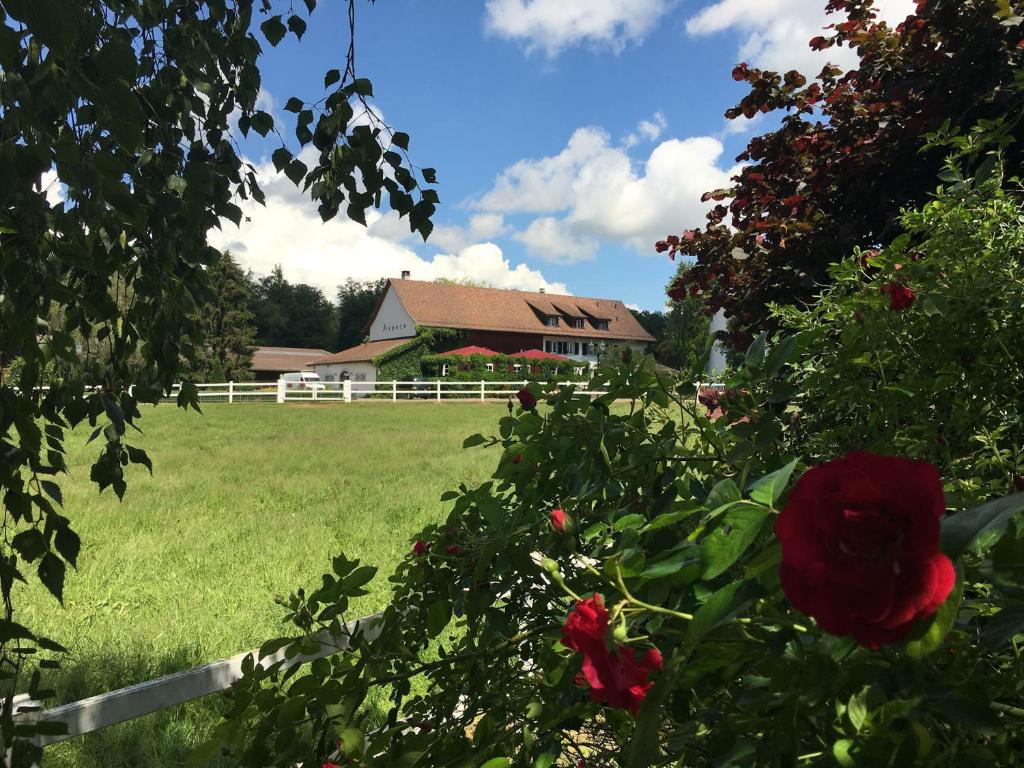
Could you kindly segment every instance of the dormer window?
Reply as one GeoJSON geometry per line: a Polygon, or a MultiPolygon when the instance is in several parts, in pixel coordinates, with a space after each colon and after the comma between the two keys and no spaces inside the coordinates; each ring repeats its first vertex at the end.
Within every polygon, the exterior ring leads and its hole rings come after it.
{"type": "Polygon", "coordinates": [[[584,328],[585,322],[583,318],[569,318],[568,323],[570,327],[580,329],[584,328]]]}
{"type": "Polygon", "coordinates": [[[602,331],[609,331],[609,320],[594,320],[593,322],[596,329],[602,331]]]}
{"type": "Polygon", "coordinates": [[[545,316],[545,325],[549,327],[559,327],[559,318],[556,316],[545,316]]]}

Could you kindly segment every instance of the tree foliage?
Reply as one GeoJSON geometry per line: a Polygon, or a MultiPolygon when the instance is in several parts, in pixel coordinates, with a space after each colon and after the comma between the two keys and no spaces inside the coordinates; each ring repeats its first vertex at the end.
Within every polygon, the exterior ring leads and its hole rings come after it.
{"type": "MultiPolygon", "coordinates": [[[[210,228],[241,222],[238,199],[264,200],[253,166],[237,150],[237,135],[274,133],[282,144],[272,155],[275,165],[311,196],[326,221],[343,208],[348,217],[365,222],[365,210],[386,200],[425,238],[438,195],[421,185],[405,154],[409,136],[389,128],[367,106],[371,82],[356,75],[353,40],[343,70],[331,70],[324,77],[326,96],[311,104],[292,97],[285,108],[297,114],[293,134],[299,148],[312,144],[319,152],[317,164],[310,169],[290,149],[274,117],[257,107],[262,46],[277,45],[289,33],[301,39],[315,7],[267,0],[3,0],[0,2],[0,369],[20,359],[18,383],[0,379],[0,464],[5,536],[0,544],[0,678],[7,701],[23,689],[19,672],[33,642],[52,649],[13,619],[12,586],[34,571],[39,580],[60,600],[68,566],[76,567],[81,544],[63,510],[57,476],[66,471],[63,442],[66,429],[87,421],[102,445],[90,476],[120,496],[125,490],[128,464],[151,465],[146,453],[129,442],[127,428],[137,422],[140,402],[155,402],[177,380],[183,358],[204,344],[197,309],[213,299],[209,274],[220,255],[206,244],[210,228]],[[45,371],[55,360],[72,373],[37,390],[45,371]],[[102,353],[82,360],[76,338],[102,353]]],[[[6,751],[14,736],[9,705],[2,709],[0,731],[6,751]]],[[[26,741],[4,759],[27,765],[34,757],[26,741]]],[[[181,389],[180,405],[197,404],[195,388],[181,389]]],[[[349,2],[349,32],[354,32],[355,0],[349,2]]],[[[427,185],[435,182],[432,168],[418,175],[427,185]]]]}
{"type": "MultiPolygon", "coordinates": [[[[1019,137],[1022,108],[1020,68],[1024,60],[1022,18],[1024,6],[1019,0],[920,0],[915,14],[893,29],[876,20],[872,0],[829,0],[828,9],[843,13],[846,19],[809,43],[815,50],[847,45],[856,49],[860,64],[848,72],[827,66],[814,81],[795,71],[779,74],[739,64],[732,77],[749,85],[750,93],[725,114],[731,118],[784,111],[779,129],[752,139],[736,160],[745,163],[731,187],[707,192],[704,199],[715,201],[704,229],[690,230],[657,243],[658,250],[695,255],[697,261],[680,286],[706,299],[714,310],[724,307],[735,326],[734,342],[742,349],[751,338],[748,331],[766,321],[768,302],[796,304],[810,300],[828,278],[827,267],[861,248],[879,247],[898,234],[900,209],[924,203],[936,185],[946,150],[928,144],[930,133],[961,134],[980,121],[1002,121],[1006,132],[1019,137]]],[[[1023,156],[1018,146],[1006,157],[1010,173],[1019,172],[1023,156]]]]}
{"type": "Polygon", "coordinates": [[[337,292],[337,333],[334,347],[338,350],[344,350],[360,344],[367,337],[366,327],[377,304],[387,287],[387,280],[383,278],[373,281],[360,282],[349,278],[344,284],[339,286],[337,292]]]}
{"type": "Polygon", "coordinates": [[[255,318],[257,343],[262,345],[322,349],[329,349],[334,343],[336,332],[336,308],[319,288],[301,283],[296,284],[288,283],[279,265],[272,270],[271,274],[253,281],[253,307],[255,318]]]}
{"type": "Polygon", "coordinates": [[[212,299],[198,308],[199,325],[203,343],[187,358],[194,359],[186,374],[197,381],[246,381],[252,379],[250,349],[254,342],[256,330],[252,308],[252,292],[248,277],[229,252],[225,252],[214,266],[208,270],[212,299]]]}
{"type": "Polygon", "coordinates": [[[973,500],[1013,490],[1015,478],[1024,475],[1024,351],[1024,309],[1021,302],[1024,273],[1024,199],[1018,186],[1002,190],[998,162],[986,177],[964,177],[954,164],[944,174],[953,180],[929,204],[901,216],[902,234],[883,250],[863,252],[830,268],[831,284],[812,309],[802,311],[789,306],[776,307],[777,319],[808,352],[793,372],[795,441],[808,459],[822,462],[852,448],[878,451],[886,449],[927,460],[941,468],[956,493],[973,500]]]}

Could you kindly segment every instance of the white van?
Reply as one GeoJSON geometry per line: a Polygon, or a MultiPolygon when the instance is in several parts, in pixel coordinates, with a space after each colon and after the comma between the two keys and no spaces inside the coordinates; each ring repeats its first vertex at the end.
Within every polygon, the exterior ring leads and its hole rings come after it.
{"type": "Polygon", "coordinates": [[[285,383],[285,389],[296,389],[323,390],[325,387],[317,373],[308,371],[292,372],[283,374],[281,378],[285,383]]]}

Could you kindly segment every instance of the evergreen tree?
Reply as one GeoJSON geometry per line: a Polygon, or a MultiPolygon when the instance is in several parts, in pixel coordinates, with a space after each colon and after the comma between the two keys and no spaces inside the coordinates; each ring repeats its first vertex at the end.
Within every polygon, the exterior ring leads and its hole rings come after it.
{"type": "Polygon", "coordinates": [[[193,378],[200,381],[244,381],[252,378],[249,349],[253,345],[256,330],[253,320],[251,287],[248,277],[229,252],[225,253],[208,271],[212,292],[210,301],[200,307],[198,318],[204,340],[204,348],[197,350],[196,359],[191,371],[193,378]]]}

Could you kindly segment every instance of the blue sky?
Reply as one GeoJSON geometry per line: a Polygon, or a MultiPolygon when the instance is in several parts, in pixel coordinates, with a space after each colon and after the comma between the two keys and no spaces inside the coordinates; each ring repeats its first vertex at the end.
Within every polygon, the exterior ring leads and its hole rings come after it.
{"type": "MultiPolygon", "coordinates": [[[[278,143],[249,139],[242,149],[260,168],[269,202],[265,208],[246,206],[247,222],[212,235],[213,244],[231,249],[245,265],[262,274],[279,262],[289,279],[317,284],[330,294],[347,276],[362,280],[412,271],[414,278],[469,277],[501,287],[549,290],[620,299],[644,309],[660,309],[673,264],[653,250],[654,240],[704,221],[700,192],[726,183],[750,134],[770,127],[769,121],[725,121],[721,114],[744,94],[729,72],[739,60],[773,69],[799,68],[811,75],[821,69],[827,54],[812,53],[805,43],[827,22],[821,0],[379,0],[358,4],[357,64],[360,75],[373,80],[377,107],[391,126],[412,135],[410,154],[416,164],[437,168],[441,201],[431,238],[425,245],[391,214],[374,217],[368,230],[342,219],[321,226],[314,207],[274,173],[267,159],[278,143]]],[[[347,42],[342,0],[321,0],[301,45],[291,37],[263,57],[263,106],[287,122],[291,116],[280,109],[290,95],[313,101],[321,97],[323,72],[343,65],[347,42]]],[[[897,21],[907,14],[911,0],[883,0],[883,16],[897,21]]],[[[850,65],[852,53],[832,51],[829,59],[850,65]]]]}

